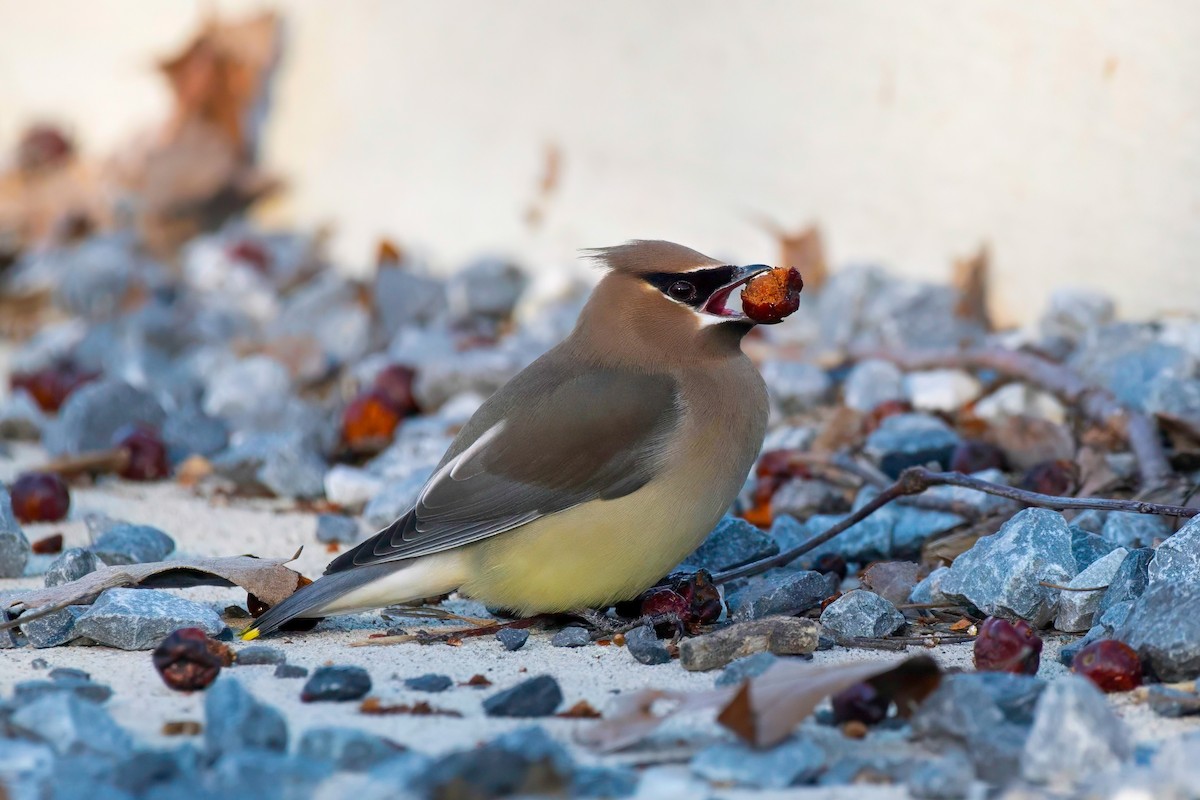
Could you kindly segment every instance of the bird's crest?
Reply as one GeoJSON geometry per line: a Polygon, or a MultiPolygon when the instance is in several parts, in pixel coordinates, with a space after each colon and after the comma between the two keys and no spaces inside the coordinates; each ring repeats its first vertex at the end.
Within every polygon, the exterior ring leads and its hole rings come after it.
{"type": "Polygon", "coordinates": [[[656,273],[675,273],[723,265],[721,262],[681,245],[661,240],[633,240],[623,244],[609,247],[587,249],[583,251],[584,257],[592,259],[610,271],[636,276],[641,276],[656,273]]]}

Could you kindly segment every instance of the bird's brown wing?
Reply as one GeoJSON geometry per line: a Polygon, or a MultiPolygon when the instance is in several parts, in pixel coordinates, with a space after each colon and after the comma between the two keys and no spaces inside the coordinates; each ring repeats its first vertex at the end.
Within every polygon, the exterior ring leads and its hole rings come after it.
{"type": "Polygon", "coordinates": [[[536,364],[485,404],[464,431],[473,430],[473,442],[457,441],[421,493],[413,509],[381,532],[329,563],[327,574],[355,567],[420,557],[478,541],[585,502],[612,499],[627,495],[647,484],[661,467],[668,440],[679,418],[677,386],[670,376],[606,369],[563,375],[552,370],[539,371],[536,364]],[[479,434],[481,417],[489,425],[479,434]]]}

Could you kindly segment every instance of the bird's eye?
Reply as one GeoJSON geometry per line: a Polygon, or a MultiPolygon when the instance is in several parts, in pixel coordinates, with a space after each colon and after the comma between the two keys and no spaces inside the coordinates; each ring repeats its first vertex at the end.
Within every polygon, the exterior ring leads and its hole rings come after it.
{"type": "Polygon", "coordinates": [[[674,299],[683,302],[687,302],[693,300],[696,296],[697,290],[694,284],[681,280],[673,283],[668,287],[667,294],[674,299]]]}

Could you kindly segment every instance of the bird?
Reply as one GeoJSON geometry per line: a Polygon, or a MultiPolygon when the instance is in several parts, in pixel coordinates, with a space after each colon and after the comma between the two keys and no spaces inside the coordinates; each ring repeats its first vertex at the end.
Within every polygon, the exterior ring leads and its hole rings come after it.
{"type": "Polygon", "coordinates": [[[772,267],[730,265],[678,244],[657,240],[633,240],[620,245],[583,251],[604,270],[569,335],[502,386],[468,419],[419,493],[414,507],[386,528],[331,561],[323,576],[263,613],[241,636],[248,641],[292,621],[360,612],[453,592],[523,616],[601,608],[636,596],[673,570],[703,542],[737,497],[762,446],[768,418],[767,390],[760,373],[741,348],[742,339],[757,324],[729,302],[735,290],[772,267]]]}

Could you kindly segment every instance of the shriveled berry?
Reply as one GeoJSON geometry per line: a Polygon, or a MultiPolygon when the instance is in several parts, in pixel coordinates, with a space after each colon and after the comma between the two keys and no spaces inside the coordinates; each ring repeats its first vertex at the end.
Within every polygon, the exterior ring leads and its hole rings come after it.
{"type": "Polygon", "coordinates": [[[403,417],[418,413],[419,409],[413,394],[413,386],[416,375],[413,369],[403,365],[396,364],[384,368],[377,374],[373,383],[374,392],[383,398],[397,414],[403,417]]]}
{"type": "Polygon", "coordinates": [[[823,574],[836,574],[840,580],[844,580],[848,572],[848,566],[844,557],[836,553],[827,553],[819,556],[813,564],[812,569],[823,574]]]}
{"type": "Polygon", "coordinates": [[[1089,679],[1099,688],[1106,693],[1130,691],[1142,684],[1142,664],[1136,652],[1123,642],[1115,640],[1100,640],[1087,645],[1076,654],[1071,667],[1072,671],[1089,679]]]}
{"type": "Polygon", "coordinates": [[[34,541],[31,545],[32,552],[38,554],[56,554],[62,552],[63,542],[63,536],[60,532],[34,541]]]}
{"type": "Polygon", "coordinates": [[[952,456],[949,468],[953,471],[970,474],[989,469],[996,469],[1003,470],[1007,469],[1007,460],[1003,450],[991,443],[973,439],[969,439],[961,442],[957,445],[952,456]]]}
{"type": "Polygon", "coordinates": [[[70,495],[66,484],[57,474],[51,473],[32,472],[20,475],[10,488],[13,510],[18,520],[23,523],[46,522],[58,521],[66,517],[70,506],[70,495]]]}
{"type": "Polygon", "coordinates": [[[271,257],[265,246],[255,240],[244,239],[236,242],[227,248],[226,253],[229,258],[244,263],[258,272],[265,274],[270,271],[271,257]]]}
{"type": "Polygon", "coordinates": [[[677,615],[681,620],[688,612],[688,601],[682,596],[671,589],[660,589],[650,594],[643,599],[641,605],[641,616],[677,615]]]}
{"type": "Polygon", "coordinates": [[[342,429],[343,440],[352,447],[366,447],[390,440],[400,421],[400,416],[393,407],[390,401],[376,390],[372,390],[353,400],[344,410],[342,429]]]}
{"type": "Polygon", "coordinates": [[[838,693],[831,698],[833,718],[836,723],[859,722],[868,725],[876,724],[884,720],[887,716],[890,704],[890,700],[882,695],[874,686],[866,682],[860,682],[838,693]]]}
{"type": "Polygon", "coordinates": [[[170,470],[166,444],[157,432],[145,426],[136,425],[122,427],[113,436],[114,447],[124,452],[125,460],[119,474],[126,479],[138,481],[160,480],[169,476],[170,470]]]}
{"type": "Polygon", "coordinates": [[[18,167],[22,172],[32,173],[60,166],[66,163],[72,157],[75,148],[71,140],[63,130],[53,125],[42,124],[33,126],[24,132],[18,144],[16,159],[18,167]]]}
{"type": "Polygon", "coordinates": [[[748,317],[758,323],[771,324],[777,323],[799,309],[800,295],[804,285],[802,277],[796,269],[779,267],[761,274],[748,282],[741,292],[742,309],[748,317]]]}
{"type": "Polygon", "coordinates": [[[708,571],[701,569],[675,582],[674,591],[684,598],[687,605],[687,611],[683,621],[691,631],[702,625],[714,623],[721,616],[722,606],[720,594],[708,571]]]}
{"type": "Polygon", "coordinates": [[[1063,496],[1072,495],[1079,488],[1080,468],[1075,462],[1067,459],[1058,459],[1039,463],[1030,468],[1021,479],[1018,486],[1027,490],[1055,496],[1063,496]]]}
{"type": "Polygon", "coordinates": [[[10,378],[10,386],[14,389],[22,389],[29,393],[41,410],[48,413],[56,413],[66,400],[76,389],[98,377],[98,373],[80,370],[69,364],[43,368],[33,372],[13,374],[10,378]]]}
{"type": "Polygon", "coordinates": [[[1038,672],[1043,642],[1025,620],[1010,621],[1002,618],[989,617],[980,624],[978,635],[974,643],[974,657],[976,669],[982,671],[995,671],[1034,675],[1038,672]]]}
{"type": "Polygon", "coordinates": [[[210,648],[210,639],[200,628],[182,628],[167,636],[153,652],[153,663],[166,685],[174,690],[187,692],[205,689],[216,679],[223,665],[223,659],[219,653],[210,648]]]}

